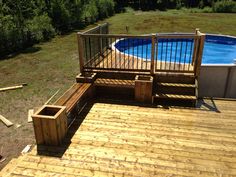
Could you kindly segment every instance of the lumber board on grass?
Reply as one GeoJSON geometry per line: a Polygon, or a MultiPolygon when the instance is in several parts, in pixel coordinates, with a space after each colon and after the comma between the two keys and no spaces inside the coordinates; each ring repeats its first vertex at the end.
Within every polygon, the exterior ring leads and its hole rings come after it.
{"type": "Polygon", "coordinates": [[[28,112],[28,123],[31,122],[32,122],[32,116],[34,112],[34,109],[29,109],[28,112]]]}
{"type": "Polygon", "coordinates": [[[12,126],[14,124],[6,118],[1,115],[0,116],[0,120],[8,127],[12,126]]]}
{"type": "Polygon", "coordinates": [[[26,86],[28,84],[24,83],[23,84],[15,86],[6,87],[2,88],[0,88],[0,92],[5,91],[19,89],[24,87],[22,86],[26,86]]]}

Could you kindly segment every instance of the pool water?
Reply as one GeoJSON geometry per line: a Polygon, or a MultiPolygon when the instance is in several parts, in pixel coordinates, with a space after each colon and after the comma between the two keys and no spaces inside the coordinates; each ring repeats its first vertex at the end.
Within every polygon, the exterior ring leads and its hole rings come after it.
{"type": "Polygon", "coordinates": [[[234,40],[233,38],[231,42],[230,39],[224,39],[223,37],[221,41],[214,40],[213,41],[211,37],[207,37],[205,43],[202,63],[205,64],[230,64],[234,63],[234,59],[236,59],[236,42],[234,40]],[[228,40],[228,44],[227,42],[228,40]]]}
{"type": "MultiPolygon", "coordinates": [[[[236,59],[236,38],[221,36],[207,35],[206,37],[204,49],[203,54],[202,64],[230,64],[234,63],[234,59],[236,59]]],[[[176,40],[172,40],[172,42],[163,41],[158,43],[158,59],[164,60],[168,61],[173,62],[173,61],[181,63],[189,63],[191,62],[193,47],[193,40],[189,40],[185,41],[180,45],[180,41],[176,40]]],[[[127,54],[142,58],[149,60],[151,59],[151,39],[146,40],[134,39],[123,39],[116,43],[115,46],[118,50],[127,54]]]]}

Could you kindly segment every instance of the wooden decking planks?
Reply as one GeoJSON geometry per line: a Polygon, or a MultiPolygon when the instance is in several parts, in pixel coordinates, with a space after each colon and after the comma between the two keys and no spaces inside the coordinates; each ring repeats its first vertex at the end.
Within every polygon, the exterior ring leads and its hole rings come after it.
{"type": "MultiPolygon", "coordinates": [[[[85,66],[86,67],[98,68],[102,69],[103,68],[108,69],[106,68],[112,69],[116,69],[137,70],[150,70],[151,68],[151,60],[149,59],[136,57],[131,54],[129,55],[121,53],[117,51],[108,49],[108,50],[104,52],[104,57],[100,56],[98,57],[94,60],[89,61],[85,66]]],[[[158,72],[159,71],[169,71],[169,70],[178,72],[179,71],[184,71],[193,72],[194,70],[194,66],[188,63],[179,63],[177,62],[175,63],[171,62],[158,60],[154,62],[154,65],[158,72]]]]}
{"type": "MultiPolygon", "coordinates": [[[[24,155],[20,162],[14,164],[14,169],[8,170],[11,176],[99,176],[203,176],[236,176],[236,108],[236,101],[208,100],[204,100],[200,109],[171,108],[167,109],[103,103],[94,103],[79,129],[76,128],[76,124],[69,130],[68,135],[73,135],[72,139],[68,138],[64,142],[70,144],[61,158],[36,155],[36,147],[28,154],[24,155]]],[[[55,153],[63,152],[63,147],[45,147],[46,152],[55,151],[55,153]]]]}

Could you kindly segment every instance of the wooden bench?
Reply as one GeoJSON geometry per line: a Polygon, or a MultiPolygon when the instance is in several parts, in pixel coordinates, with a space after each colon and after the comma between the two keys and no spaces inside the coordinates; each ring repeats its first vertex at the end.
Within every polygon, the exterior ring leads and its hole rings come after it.
{"type": "Polygon", "coordinates": [[[54,104],[54,105],[65,106],[66,106],[66,112],[69,113],[71,112],[76,105],[82,98],[86,96],[92,92],[92,84],[88,83],[75,83],[72,87],[67,90],[54,104]]]}

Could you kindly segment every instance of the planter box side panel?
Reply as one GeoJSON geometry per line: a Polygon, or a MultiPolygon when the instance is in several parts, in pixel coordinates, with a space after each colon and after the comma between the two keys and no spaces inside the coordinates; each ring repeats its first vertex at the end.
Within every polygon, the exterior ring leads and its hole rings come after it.
{"type": "Polygon", "coordinates": [[[56,123],[57,125],[57,133],[59,144],[61,144],[66,135],[68,126],[67,125],[67,121],[66,110],[64,110],[60,116],[58,118],[56,123]]]}
{"type": "Polygon", "coordinates": [[[44,138],[43,134],[41,121],[40,119],[36,117],[32,117],[33,121],[34,132],[35,134],[36,143],[39,144],[44,144],[45,142],[44,143],[44,138]]]}
{"type": "Polygon", "coordinates": [[[41,119],[42,128],[44,140],[46,145],[58,145],[58,141],[57,130],[55,119],[41,119]]]}

